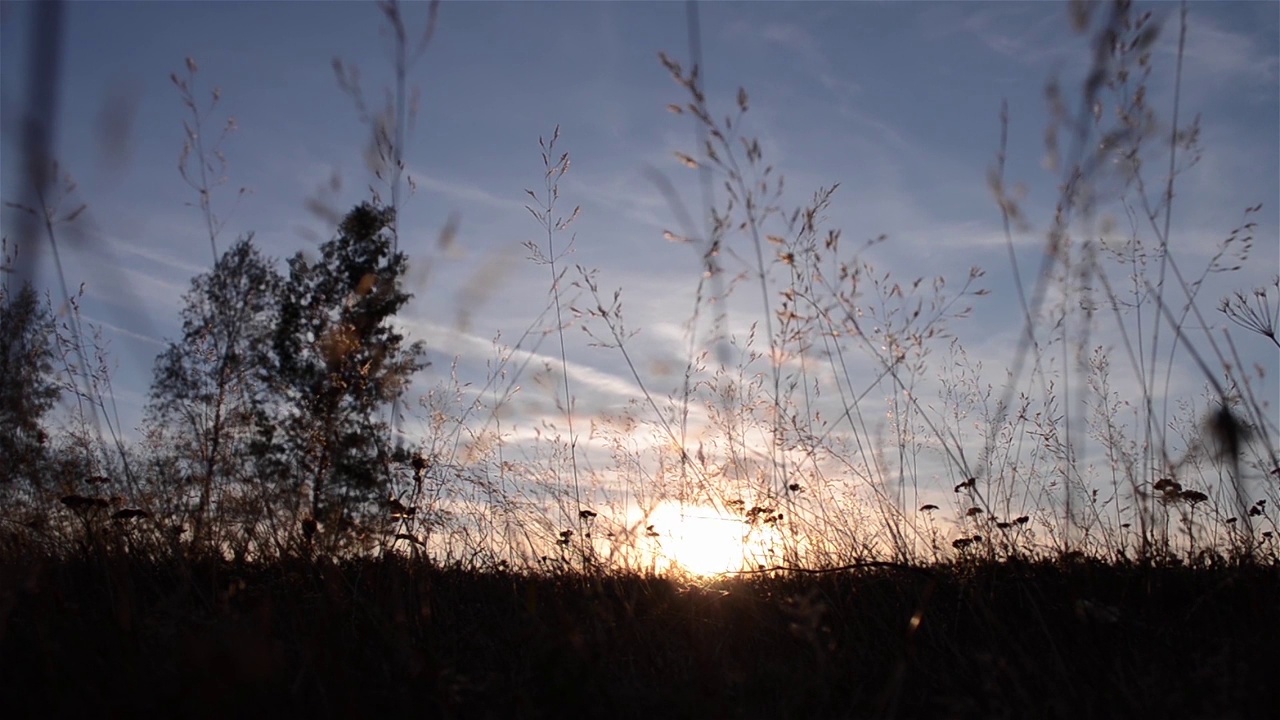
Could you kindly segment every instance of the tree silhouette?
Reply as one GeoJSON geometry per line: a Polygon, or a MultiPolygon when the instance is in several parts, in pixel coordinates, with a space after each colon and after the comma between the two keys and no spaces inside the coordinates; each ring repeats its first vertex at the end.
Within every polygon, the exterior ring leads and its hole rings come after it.
{"type": "Polygon", "coordinates": [[[270,426],[270,384],[265,374],[270,366],[269,347],[278,314],[278,295],[281,279],[270,260],[262,256],[250,236],[238,240],[219,260],[212,271],[196,277],[184,299],[182,340],[171,343],[157,359],[148,410],[149,421],[166,440],[166,450],[175,453],[185,476],[199,487],[199,500],[192,519],[194,539],[205,540],[203,531],[218,489],[237,477],[245,477],[247,458],[265,456],[262,429],[270,426]]]}
{"type": "Polygon", "coordinates": [[[46,454],[47,436],[43,427],[43,419],[59,398],[60,390],[54,376],[54,349],[53,320],[29,282],[23,282],[15,294],[6,282],[0,285],[0,429],[0,484],[24,479],[38,486],[46,454]]]}
{"type": "Polygon", "coordinates": [[[388,424],[380,418],[380,408],[402,396],[415,372],[424,367],[422,342],[409,343],[390,321],[411,297],[400,285],[407,268],[407,256],[393,250],[390,229],[394,219],[393,210],[367,203],[355,207],[341,223],[337,237],[321,246],[319,259],[312,263],[300,252],[288,261],[288,276],[281,286],[279,316],[273,339],[271,377],[282,420],[276,425],[278,442],[287,450],[302,483],[309,486],[310,512],[315,520],[336,522],[346,510],[355,510],[384,494],[391,459],[388,424]]]}

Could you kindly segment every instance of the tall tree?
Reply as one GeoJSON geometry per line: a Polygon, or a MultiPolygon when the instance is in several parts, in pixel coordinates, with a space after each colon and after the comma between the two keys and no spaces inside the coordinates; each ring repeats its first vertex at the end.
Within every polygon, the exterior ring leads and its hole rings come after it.
{"type": "Polygon", "coordinates": [[[23,283],[16,293],[11,291],[7,281],[0,285],[0,428],[5,428],[0,433],[0,484],[23,479],[36,485],[40,484],[41,472],[46,455],[47,437],[42,420],[61,396],[54,374],[53,318],[28,281],[23,283]]]}
{"type": "Polygon", "coordinates": [[[192,519],[194,540],[206,540],[204,529],[218,490],[237,477],[247,477],[246,459],[261,455],[263,428],[270,427],[270,385],[266,374],[270,367],[270,344],[278,316],[278,295],[282,279],[271,261],[259,252],[251,235],[240,239],[222,255],[211,272],[195,277],[184,299],[182,339],[169,345],[157,359],[147,415],[188,470],[187,475],[199,487],[199,500],[192,519]]]}
{"type": "Polygon", "coordinates": [[[424,366],[422,342],[409,343],[391,321],[412,296],[402,288],[408,258],[392,249],[393,210],[366,202],[353,209],[344,219],[335,238],[320,247],[320,257],[312,263],[300,252],[288,261],[288,275],[280,292],[280,317],[273,340],[272,377],[283,416],[279,427],[310,493],[310,511],[317,520],[333,519],[335,514],[385,496],[390,458],[388,425],[381,417],[381,407],[403,396],[413,375],[424,366]]]}

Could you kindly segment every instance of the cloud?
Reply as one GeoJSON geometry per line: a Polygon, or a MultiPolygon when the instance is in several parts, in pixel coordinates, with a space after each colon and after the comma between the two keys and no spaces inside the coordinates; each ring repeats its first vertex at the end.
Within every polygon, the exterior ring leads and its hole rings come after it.
{"type": "MultiPolygon", "coordinates": [[[[806,30],[793,23],[766,23],[754,32],[755,36],[769,43],[798,55],[816,67],[824,66],[828,61],[818,41],[806,30]]],[[[749,36],[753,33],[747,23],[739,23],[734,26],[734,32],[749,36]]]]}
{"type": "Polygon", "coordinates": [[[843,103],[853,99],[861,93],[862,87],[855,79],[842,73],[831,61],[832,54],[809,30],[795,23],[772,22],[756,25],[744,20],[739,20],[730,24],[725,31],[726,36],[734,41],[750,44],[765,44],[781,50],[786,54],[800,59],[806,73],[843,103]]]}
{"type": "Polygon", "coordinates": [[[554,355],[504,345],[499,341],[433,322],[420,320],[406,322],[414,338],[425,340],[430,347],[448,348],[451,354],[466,359],[474,369],[481,370],[483,362],[491,360],[496,353],[509,354],[509,361],[514,366],[526,365],[549,366],[558,372],[562,368],[567,369],[572,383],[584,392],[602,394],[605,404],[614,403],[619,404],[642,397],[632,382],[623,377],[574,360],[563,363],[560,358],[554,355]]]}
{"type": "MultiPolygon", "coordinates": [[[[1226,86],[1243,86],[1273,100],[1276,96],[1276,87],[1280,79],[1280,56],[1262,47],[1254,36],[1233,32],[1224,28],[1210,15],[1202,15],[1191,11],[1184,55],[1184,60],[1189,71],[1207,75],[1206,84],[1223,92],[1226,86]]],[[[1178,34],[1177,20],[1170,16],[1164,28],[1164,41],[1160,46],[1166,54],[1176,55],[1178,34]]]]}
{"type": "Polygon", "coordinates": [[[409,168],[406,172],[406,176],[411,176],[419,189],[437,193],[466,205],[473,205],[491,209],[518,211],[523,211],[524,203],[493,194],[476,185],[452,179],[446,179],[419,172],[409,168]]]}
{"type": "Polygon", "coordinates": [[[181,298],[188,288],[186,283],[179,284],[151,271],[121,265],[107,270],[99,268],[95,271],[87,267],[74,266],[72,274],[89,278],[84,282],[87,296],[104,300],[122,309],[145,316],[149,314],[169,318],[172,309],[181,307],[181,298]]]}
{"type": "Polygon", "coordinates": [[[210,265],[200,265],[175,257],[171,254],[152,247],[107,236],[103,236],[102,241],[119,253],[144,259],[164,269],[177,270],[186,273],[190,278],[210,271],[210,265]]]}
{"type": "Polygon", "coordinates": [[[1081,47],[1082,40],[1071,31],[1063,5],[1040,6],[1009,4],[975,4],[939,7],[923,14],[927,34],[934,38],[963,34],[974,37],[991,52],[1014,60],[1023,65],[1038,65],[1065,60],[1081,47]],[[1028,7],[1037,7],[1034,17],[1028,18],[1028,7]],[[1056,8],[1058,12],[1041,12],[1044,7],[1056,8]]]}
{"type": "MultiPolygon", "coordinates": [[[[435,366],[416,378],[415,389],[446,382],[453,355],[464,401],[503,401],[509,382],[524,388],[502,425],[525,450],[544,422],[563,425],[562,396],[566,371],[579,419],[631,413],[642,420],[634,441],[655,464],[665,456],[644,394],[618,350],[591,348],[579,327],[567,330],[568,364],[562,363],[549,309],[549,268],[517,265],[521,239],[540,237],[521,189],[538,182],[540,169],[506,159],[515,139],[563,116],[579,127],[565,139],[576,163],[560,187],[562,208],[583,205],[576,253],[564,260],[596,267],[605,300],[621,286],[635,369],[659,406],[680,389],[689,350],[683,324],[692,314],[700,267],[697,249],[663,242],[661,230],[694,235],[702,231],[700,174],[680,169],[670,153],[691,148],[690,118],[662,115],[662,103],[683,98],[672,84],[658,90],[652,50],[641,47],[671,30],[667,20],[602,4],[587,45],[568,51],[562,41],[582,34],[581,20],[543,35],[521,27],[489,27],[491,52],[475,64],[473,37],[443,33],[440,62],[459,71],[440,78],[461,101],[448,104],[448,133],[424,122],[408,166],[420,193],[406,201],[401,232],[413,241],[413,266],[432,264],[432,277],[406,282],[418,296],[400,317],[411,337],[427,340],[435,366]],[[451,211],[460,212],[465,240],[449,254],[428,246],[451,211]],[[684,228],[671,202],[643,173],[648,166],[664,172],[694,219],[684,228]],[[557,77],[558,67],[573,67],[573,90],[543,93],[527,77],[557,77]],[[507,352],[506,379],[486,387],[507,352]],[[528,61],[517,80],[502,69],[528,61]]],[[[807,202],[813,189],[841,180],[826,226],[844,230],[841,261],[867,259],[898,283],[945,273],[954,292],[971,264],[986,265],[993,296],[975,300],[975,317],[950,325],[984,369],[973,382],[1001,389],[1022,329],[997,209],[983,175],[995,153],[995,83],[1026,89],[1037,106],[1047,64],[1077,69],[1088,60],[1088,37],[1071,35],[1063,7],[1021,3],[992,5],[774,6],[734,6],[708,60],[729,73],[746,73],[753,105],[742,130],[761,137],[767,160],[787,175],[786,209],[807,202]],[[837,15],[843,24],[871,17],[858,37],[831,32],[837,15]],[[858,256],[854,251],[883,232],[891,239],[858,256]]],[[[170,329],[176,326],[177,300],[191,276],[209,269],[210,251],[197,210],[167,211],[156,204],[195,199],[173,178],[172,151],[155,145],[165,135],[140,114],[137,159],[158,158],[154,168],[134,166],[153,185],[103,207],[117,236],[68,267],[104,301],[91,312],[107,316],[128,299],[170,329]],[[119,224],[131,212],[136,230],[119,224]]],[[[367,194],[361,134],[313,109],[325,101],[296,84],[227,94],[231,97],[270,92],[272,124],[245,125],[262,152],[247,158],[265,179],[232,221],[258,230],[262,247],[283,256],[300,246],[289,230],[311,219],[300,200],[330,180],[331,156],[353,171],[334,201],[341,213],[367,194]]],[[[1275,136],[1273,114],[1237,135],[1240,119],[1211,136],[1206,112],[1206,144],[1210,150],[1180,196],[1177,253],[1198,260],[1232,225],[1212,234],[1214,205],[1235,197],[1248,206],[1275,195],[1272,145],[1253,146],[1247,138],[1275,136]]],[[[1230,25],[1206,8],[1189,32],[1188,81],[1204,92],[1224,93],[1223,115],[1255,95],[1275,105],[1276,54],[1267,37],[1230,25]]],[[[816,379],[824,395],[809,408],[838,419],[842,402],[866,391],[859,439],[842,419],[833,440],[892,446],[888,416],[903,393],[880,375],[875,351],[848,337],[844,357],[815,349],[805,356],[806,382],[816,379]]],[[[701,305],[703,328],[724,307],[739,343],[768,315],[750,278],[724,306],[701,305]]],[[[937,420],[945,419],[940,375],[952,369],[943,344],[935,342],[929,364],[911,389],[937,420]]],[[[1091,340],[1111,352],[1117,385],[1140,395],[1112,317],[1103,312],[1091,340]]],[[[103,329],[146,355],[158,341],[130,317],[110,317],[103,329]]],[[[1057,177],[1032,187],[1026,210],[1041,228],[1052,217],[1057,177]]],[[[1044,253],[1042,232],[1013,235],[1027,286],[1044,253]]],[[[1198,392],[1202,377],[1181,354],[1171,369],[1170,400],[1198,392]]],[[[1039,147],[1041,124],[1012,128],[1011,181],[1030,174],[1015,164],[1016,147],[1039,147]]],[[[923,482],[952,473],[934,438],[924,438],[931,459],[916,468],[923,482]]],[[[773,390],[768,356],[743,367],[739,379],[773,390]]],[[[1247,273],[1274,272],[1276,249],[1260,240],[1247,273]]],[[[734,107],[735,84],[709,89],[717,117],[734,107]]],[[[753,252],[744,233],[728,241],[746,263],[725,262],[750,273],[753,252]]],[[[718,408],[704,395],[689,424],[704,431],[718,408]]],[[[864,284],[846,307],[867,312],[882,299],[864,284]]],[[[93,137],[80,126],[94,119],[68,113],[66,137],[93,137]]],[[[732,373],[749,353],[741,344],[723,358],[732,373]]],[[[1275,237],[1274,216],[1264,211],[1256,237],[1275,237]]],[[[82,69],[69,71],[68,96],[88,78],[82,69]]],[[[146,388],[145,368],[135,362],[133,387],[146,388]]],[[[1214,277],[1201,293],[1206,301],[1225,279],[1214,277]]],[[[799,357],[792,355],[781,370],[799,375],[799,357]]],[[[1159,47],[1162,54],[1177,37],[1167,31],[1159,47]]],[[[758,335],[752,350],[767,352],[768,341],[758,335]]],[[[1255,352],[1241,364],[1275,357],[1255,352]]],[[[1024,375],[1018,389],[1039,390],[1024,375]]],[[[1010,97],[1019,122],[1027,116],[1010,97]]],[[[333,231],[315,224],[324,241],[333,231]]]]}
{"type": "Polygon", "coordinates": [[[153,347],[163,349],[167,347],[168,343],[162,339],[129,330],[120,326],[93,316],[86,315],[82,318],[89,324],[100,327],[118,335],[144,344],[153,347]]]}
{"type": "MultiPolygon", "coordinates": [[[[1010,5],[968,5],[956,28],[958,32],[965,32],[975,37],[992,52],[1015,60],[1022,64],[1037,64],[1068,59],[1079,48],[1083,41],[1071,31],[1065,12],[1043,13],[1028,22],[1024,6],[1010,5]]],[[[1051,5],[1047,7],[1062,10],[1062,5],[1051,5]]]]}

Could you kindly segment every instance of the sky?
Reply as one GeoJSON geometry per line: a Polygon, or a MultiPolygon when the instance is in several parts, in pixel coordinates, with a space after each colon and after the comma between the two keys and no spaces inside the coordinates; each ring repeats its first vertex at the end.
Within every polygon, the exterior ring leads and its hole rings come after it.
{"type": "MultiPolygon", "coordinates": [[[[562,269],[591,268],[606,300],[620,287],[637,370],[654,393],[672,392],[687,351],[684,336],[702,269],[697,246],[664,240],[664,231],[691,235],[654,175],[666,178],[689,209],[702,207],[698,172],[685,168],[674,153],[697,155],[693,117],[666,109],[689,100],[657,59],[662,51],[689,68],[687,5],[682,2],[530,2],[445,2],[432,40],[408,80],[421,91],[420,111],[406,145],[406,168],[416,186],[400,213],[401,248],[410,255],[414,299],[401,319],[413,335],[427,341],[431,363],[413,390],[419,395],[451,374],[481,386],[500,346],[512,346],[548,306],[549,269],[529,261],[523,243],[547,240],[525,206],[544,180],[538,141],[559,128],[557,151],[569,152],[572,164],[559,186],[561,215],[582,208],[562,269]],[[455,241],[445,249],[436,241],[451,216],[459,222],[455,241]]],[[[1072,108],[1091,56],[1087,37],[1072,33],[1066,4],[1047,2],[704,2],[699,5],[702,71],[714,116],[733,113],[739,86],[748,92],[750,109],[740,125],[785,179],[784,208],[801,207],[820,188],[839,184],[822,227],[841,228],[847,253],[885,235],[859,257],[903,282],[944,274],[954,291],[974,265],[985,269],[972,315],[949,327],[998,393],[1018,347],[1020,311],[1000,212],[987,180],[1001,143],[1000,104],[1008,105],[1007,184],[1022,183],[1027,228],[1013,230],[1012,249],[1029,286],[1040,263],[1062,176],[1045,168],[1046,82],[1057,77],[1072,108]]],[[[370,131],[334,78],[333,59],[358,68],[363,87],[377,99],[392,80],[388,37],[378,8],[367,2],[208,2],[70,2],[57,104],[56,157],[88,209],[65,229],[62,263],[68,286],[84,285],[83,314],[109,342],[115,400],[126,434],[140,424],[155,355],[181,331],[177,312],[192,276],[211,267],[212,255],[194,192],[177,174],[186,111],[169,76],[195,62],[195,94],[204,100],[216,85],[221,97],[206,126],[236,125],[224,142],[227,182],[212,195],[213,208],[225,222],[219,247],[248,232],[271,257],[284,258],[332,237],[333,227],[307,209],[316,196],[343,210],[369,198],[372,180],[363,157],[370,131]]],[[[1200,115],[1202,155],[1178,180],[1170,243],[1185,273],[1197,277],[1219,244],[1256,204],[1253,250],[1238,272],[1208,276],[1197,303],[1216,332],[1230,325],[1214,308],[1226,293],[1268,285],[1279,272],[1280,5],[1269,2],[1192,2],[1180,92],[1182,118],[1200,115]]],[[[566,337],[570,383],[583,419],[620,411],[643,395],[619,351],[597,347],[575,326],[566,337]]],[[[15,130],[24,112],[32,3],[3,4],[3,198],[18,202],[25,192],[15,130]]],[[[533,353],[504,423],[528,433],[555,417],[558,386],[542,382],[536,369],[560,367],[555,336],[522,345],[533,353]]],[[[1165,25],[1154,46],[1149,102],[1166,128],[1172,104],[1178,4],[1144,3],[1165,25]]],[[[1263,370],[1255,390],[1276,427],[1278,354],[1268,340],[1233,329],[1243,364],[1263,370]]],[[[1184,352],[1169,364],[1169,403],[1203,397],[1204,376],[1184,352]]],[[[730,329],[741,338],[762,318],[758,288],[749,287],[728,304],[730,329]]],[[[1121,338],[1103,317],[1089,339],[1112,358],[1120,388],[1126,387],[1121,338]]],[[[946,343],[938,345],[916,391],[933,408],[948,359],[946,343]]],[[[414,1],[403,8],[411,38],[422,30],[429,6],[414,1]]],[[[748,238],[737,234],[725,263],[752,258],[748,238]]],[[[892,389],[861,381],[881,416],[892,389]]],[[[42,244],[38,281],[55,290],[48,248],[42,244]]],[[[1127,229],[1123,205],[1111,200],[1098,209],[1127,229]]],[[[1164,182],[1160,153],[1144,168],[1150,183],[1164,182]]],[[[4,209],[4,236],[16,237],[16,212],[4,209]]],[[[850,359],[854,374],[874,370],[850,359]]]]}

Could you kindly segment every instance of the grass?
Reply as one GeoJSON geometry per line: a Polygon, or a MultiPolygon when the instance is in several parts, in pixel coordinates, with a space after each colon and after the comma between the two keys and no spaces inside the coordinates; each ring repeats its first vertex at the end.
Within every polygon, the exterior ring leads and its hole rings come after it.
{"type": "Polygon", "coordinates": [[[1264,620],[1280,613],[1280,574],[1263,566],[1154,567],[1090,561],[973,563],[919,567],[875,567],[828,574],[748,577],[698,584],[634,575],[533,575],[439,567],[399,556],[343,562],[295,561],[256,566],[215,561],[188,566],[90,557],[4,563],[6,622],[0,673],[9,688],[26,689],[5,702],[19,716],[72,716],[103,708],[120,717],[159,713],[201,718],[237,714],[368,718],[398,711],[442,717],[663,716],[696,717],[1262,717],[1275,703],[1266,688],[1279,669],[1280,626],[1264,620]]]}
{"type": "MultiPolygon", "coordinates": [[[[1176,98],[1164,131],[1145,100],[1156,26],[1125,2],[1084,18],[1095,48],[1078,97],[1050,82],[1049,150],[1063,183],[1036,271],[1020,266],[1014,240],[1032,225],[1004,165],[1009,149],[1003,137],[988,179],[1002,220],[1024,333],[1003,386],[990,386],[957,332],[985,296],[986,270],[970,267],[951,277],[897,279],[873,262],[878,239],[852,247],[825,218],[839,188],[821,188],[795,208],[750,128],[750,96],[740,89],[723,120],[704,91],[693,32],[689,68],[664,53],[660,60],[684,95],[667,109],[694,125],[698,148],[675,157],[708,191],[691,211],[666,175],[653,175],[679,224],[666,238],[692,247],[701,272],[685,329],[683,367],[653,374],[636,355],[622,290],[610,291],[597,270],[567,264],[565,234],[580,210],[561,215],[560,179],[571,169],[557,130],[541,147],[544,173],[530,209],[546,240],[528,245],[532,262],[551,271],[545,303],[515,341],[496,340],[488,379],[475,389],[445,370],[413,409],[393,402],[377,503],[350,502],[326,517],[299,500],[307,479],[297,471],[272,481],[243,442],[253,431],[240,408],[254,388],[213,336],[206,347],[216,396],[190,431],[150,425],[140,443],[126,444],[115,416],[107,351],[82,331],[77,296],[66,296],[67,321],[50,329],[70,418],[52,431],[44,474],[6,483],[0,517],[0,676],[7,709],[23,716],[109,714],[374,716],[403,711],[453,717],[619,716],[624,717],[1259,717],[1275,706],[1266,690],[1280,669],[1280,560],[1275,537],[1280,491],[1274,406],[1253,389],[1265,379],[1240,361],[1231,336],[1201,332],[1204,281],[1248,262],[1255,205],[1199,270],[1184,266],[1168,244],[1176,177],[1198,157],[1198,123],[1181,126],[1176,98]],[[587,443],[565,336],[576,325],[625,364],[641,400],[593,420],[587,443]],[[668,507],[711,513],[753,549],[731,573],[691,575],[677,564],[690,547],[654,518],[668,507]],[[545,383],[554,408],[533,444],[516,442],[508,412],[518,384],[545,383]],[[1182,361],[1202,371],[1204,397],[1167,401],[1165,388],[1182,361]],[[1121,244],[1092,239],[1117,235],[1100,209],[1109,191],[1132,223],[1121,244]]],[[[341,87],[372,131],[368,155],[393,210],[408,200],[402,158],[411,116],[407,75],[436,30],[436,8],[414,48],[395,4],[381,7],[397,50],[387,109],[371,110],[351,68],[335,64],[341,87]]],[[[179,164],[217,259],[225,133],[206,147],[222,98],[202,106],[194,60],[173,81],[191,117],[179,164]]],[[[1276,342],[1280,282],[1223,298],[1217,309],[1240,330],[1276,342]]],[[[83,209],[63,183],[17,209],[36,219],[52,246],[83,209]]],[[[319,195],[307,207],[323,219],[343,216],[319,195]]],[[[1179,82],[1188,15],[1183,12],[1175,80],[1179,82]]],[[[452,243],[453,219],[438,244],[452,243]]]]}

